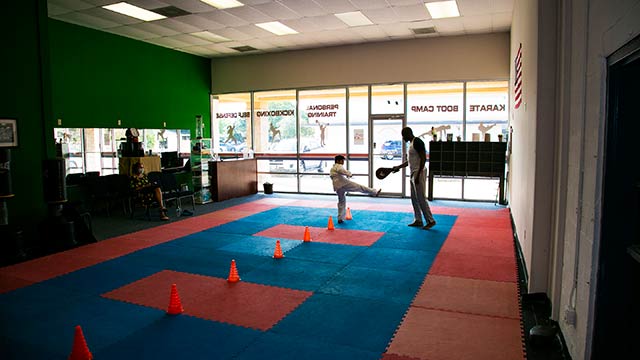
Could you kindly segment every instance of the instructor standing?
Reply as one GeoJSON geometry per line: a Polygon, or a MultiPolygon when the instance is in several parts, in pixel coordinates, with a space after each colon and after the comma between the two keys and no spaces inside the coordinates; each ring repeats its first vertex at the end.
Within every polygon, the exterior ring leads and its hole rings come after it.
{"type": "Polygon", "coordinates": [[[410,170],[411,198],[414,211],[414,222],[408,225],[414,227],[421,227],[426,230],[431,228],[437,224],[433,217],[429,206],[426,199],[426,172],[425,168],[426,160],[426,150],[424,142],[419,138],[414,136],[412,129],[409,127],[404,127],[401,132],[404,142],[410,142],[408,153],[408,160],[397,166],[392,167],[396,171],[408,165],[410,170]],[[423,215],[426,222],[425,226],[422,220],[423,215]]]}

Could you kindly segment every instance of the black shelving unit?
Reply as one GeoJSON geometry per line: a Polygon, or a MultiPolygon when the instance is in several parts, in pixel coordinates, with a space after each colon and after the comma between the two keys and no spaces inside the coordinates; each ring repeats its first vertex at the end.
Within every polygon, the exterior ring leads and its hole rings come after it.
{"type": "Polygon", "coordinates": [[[504,188],[505,180],[505,162],[507,142],[455,142],[431,141],[429,144],[429,175],[428,196],[429,200],[433,200],[433,180],[435,176],[448,177],[476,177],[499,178],[499,200],[500,204],[506,204],[504,188]]]}

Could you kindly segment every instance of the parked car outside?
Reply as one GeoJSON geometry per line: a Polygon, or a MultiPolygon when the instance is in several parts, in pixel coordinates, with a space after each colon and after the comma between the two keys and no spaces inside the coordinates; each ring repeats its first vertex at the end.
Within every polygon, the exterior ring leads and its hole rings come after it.
{"type": "Polygon", "coordinates": [[[402,140],[389,140],[384,142],[380,153],[382,159],[391,160],[397,157],[402,157],[402,140]]]}
{"type": "MultiPolygon", "coordinates": [[[[294,154],[297,152],[297,142],[295,138],[290,139],[286,139],[273,143],[268,150],[273,153],[294,154]]],[[[296,160],[276,159],[272,159],[269,161],[270,171],[277,172],[296,172],[296,160]]],[[[301,159],[300,161],[301,171],[306,172],[315,170],[321,173],[326,165],[326,161],[320,160],[301,159]]],[[[300,141],[300,153],[307,153],[315,151],[322,148],[318,140],[303,138],[300,141]]]]}

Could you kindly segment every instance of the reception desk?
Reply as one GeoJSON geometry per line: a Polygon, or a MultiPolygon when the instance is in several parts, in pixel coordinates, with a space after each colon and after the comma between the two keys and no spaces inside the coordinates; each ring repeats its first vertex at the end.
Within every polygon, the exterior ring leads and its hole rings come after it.
{"type": "Polygon", "coordinates": [[[148,173],[154,171],[161,171],[161,162],[159,156],[145,156],[143,157],[123,157],[119,158],[119,173],[124,174],[130,176],[132,175],[132,169],[133,165],[139,162],[144,165],[145,173],[148,173]]]}
{"type": "Polygon", "coordinates": [[[212,201],[222,201],[233,198],[254,194],[258,192],[257,165],[257,160],[255,159],[244,159],[217,161],[208,161],[208,167],[209,181],[212,201]]]}

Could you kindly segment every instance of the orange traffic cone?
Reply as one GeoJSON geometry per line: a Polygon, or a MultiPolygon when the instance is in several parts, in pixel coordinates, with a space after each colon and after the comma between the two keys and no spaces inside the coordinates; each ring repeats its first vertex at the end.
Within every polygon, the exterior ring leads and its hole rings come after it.
{"type": "Polygon", "coordinates": [[[274,253],[273,258],[278,259],[280,259],[284,257],[283,253],[282,252],[281,245],[279,240],[277,240],[275,249],[274,253]]]}
{"type": "Polygon", "coordinates": [[[348,206],[346,213],[345,219],[348,220],[352,220],[352,215],[349,207],[348,206]]]}
{"type": "Polygon", "coordinates": [[[311,242],[311,238],[310,233],[308,225],[306,228],[305,226],[304,238],[304,242],[311,242]]]}
{"type": "Polygon", "coordinates": [[[172,284],[171,289],[170,298],[170,302],[168,307],[167,314],[172,315],[176,315],[180,314],[184,311],[182,305],[181,306],[181,301],[178,293],[176,284],[172,284]]]}
{"type": "Polygon", "coordinates": [[[89,360],[94,359],[86,343],[81,327],[78,324],[75,328],[74,341],[72,351],[68,359],[71,360],[89,360]]]}
{"type": "Polygon", "coordinates": [[[334,226],[333,221],[331,216],[330,215],[328,222],[328,230],[334,230],[334,226]]]}
{"type": "Polygon", "coordinates": [[[237,282],[241,280],[238,273],[236,266],[235,260],[232,260],[231,263],[229,276],[227,280],[229,283],[233,283],[237,282]]]}

